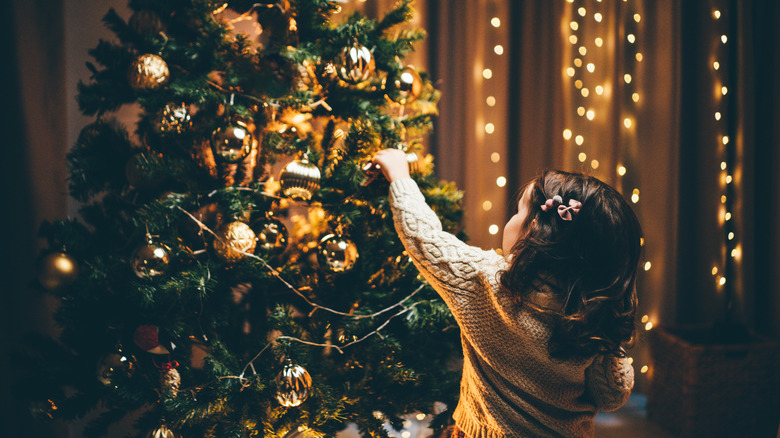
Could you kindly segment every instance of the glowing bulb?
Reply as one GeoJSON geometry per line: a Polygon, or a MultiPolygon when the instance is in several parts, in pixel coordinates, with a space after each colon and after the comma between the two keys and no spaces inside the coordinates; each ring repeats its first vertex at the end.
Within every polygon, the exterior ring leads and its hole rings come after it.
{"type": "Polygon", "coordinates": [[[643,54],[641,53],[636,53],[635,58],[637,61],[638,62],[642,62],[643,60],[643,54]]]}
{"type": "Polygon", "coordinates": [[[738,254],[738,250],[736,249],[732,249],[731,253],[730,254],[732,258],[735,258],[738,254]]]}
{"type": "Polygon", "coordinates": [[[649,316],[647,315],[643,315],[640,322],[645,323],[649,321],[649,316]]]}
{"type": "Polygon", "coordinates": [[[720,277],[719,282],[720,285],[724,285],[726,282],[726,278],[724,277],[720,277]]]}
{"type": "Polygon", "coordinates": [[[578,39],[576,35],[571,35],[569,38],[569,42],[574,45],[575,44],[577,44],[578,40],[578,39]]]}
{"type": "Polygon", "coordinates": [[[585,46],[581,46],[579,49],[579,51],[580,55],[585,56],[587,53],[587,48],[585,46]]]}
{"type": "Polygon", "coordinates": [[[729,143],[729,137],[727,136],[723,136],[722,139],[723,144],[726,145],[729,143]]]}
{"type": "Polygon", "coordinates": [[[578,10],[578,14],[583,17],[586,15],[586,9],[584,7],[580,7],[578,10]]]}
{"type": "Polygon", "coordinates": [[[494,235],[498,233],[499,229],[498,225],[494,224],[493,224],[491,225],[490,225],[488,230],[491,235],[494,235]]]}
{"type": "Polygon", "coordinates": [[[722,95],[726,95],[728,91],[728,88],[726,86],[722,86],[724,87],[721,87],[721,91],[722,95]]]}
{"type": "Polygon", "coordinates": [[[652,262],[648,261],[644,264],[644,269],[645,271],[649,271],[651,268],[651,263],[652,262]]]}
{"type": "Polygon", "coordinates": [[[495,129],[495,125],[492,123],[487,123],[484,128],[484,129],[487,134],[491,134],[494,133],[495,129]]]}
{"type": "Polygon", "coordinates": [[[571,21],[570,23],[570,27],[573,31],[577,31],[579,26],[577,22],[575,21],[571,21]]]}
{"type": "Polygon", "coordinates": [[[620,165],[617,167],[617,171],[618,175],[623,176],[626,174],[627,168],[622,165],[620,165]]]}
{"type": "Polygon", "coordinates": [[[487,200],[482,203],[482,207],[484,211],[490,211],[492,208],[492,202],[488,200],[487,200]]]}
{"type": "Polygon", "coordinates": [[[645,242],[644,238],[642,237],[640,237],[640,246],[644,246],[645,242]]]}
{"type": "Polygon", "coordinates": [[[723,35],[721,35],[721,40],[723,44],[727,43],[728,38],[727,37],[725,34],[723,35]]]}
{"type": "Polygon", "coordinates": [[[718,10],[714,10],[713,13],[713,15],[716,20],[720,18],[721,16],[721,12],[718,10]]]}
{"type": "Polygon", "coordinates": [[[728,240],[733,240],[735,235],[734,232],[729,232],[728,236],[728,240]]]}
{"type": "Polygon", "coordinates": [[[632,99],[634,102],[638,102],[640,97],[638,93],[633,93],[632,95],[632,99]]]}
{"type": "Polygon", "coordinates": [[[497,186],[500,187],[504,187],[506,184],[506,178],[503,176],[499,176],[496,181],[497,186]]]}
{"type": "Polygon", "coordinates": [[[636,38],[634,34],[628,34],[627,36],[627,40],[628,42],[633,44],[635,42],[636,38]]]}
{"type": "Polygon", "coordinates": [[[717,275],[718,271],[718,268],[717,267],[713,267],[711,272],[713,276],[717,275]]]}
{"type": "Polygon", "coordinates": [[[733,179],[731,175],[727,175],[726,178],[726,183],[729,184],[731,183],[733,179]]]}
{"type": "Polygon", "coordinates": [[[726,195],[722,195],[721,197],[721,201],[724,205],[726,203],[727,199],[726,195]]]}
{"type": "Polygon", "coordinates": [[[567,140],[571,139],[572,135],[572,131],[568,128],[563,130],[563,138],[567,140]]]}
{"type": "Polygon", "coordinates": [[[593,15],[596,22],[601,22],[602,20],[602,15],[601,13],[597,13],[593,15]]]}
{"type": "Polygon", "coordinates": [[[650,330],[652,329],[653,325],[653,323],[651,322],[647,322],[645,325],[645,330],[649,331],[650,330]]]}
{"type": "Polygon", "coordinates": [[[630,128],[632,126],[632,122],[630,118],[625,118],[623,122],[625,128],[630,128]]]}
{"type": "Polygon", "coordinates": [[[638,188],[634,188],[632,192],[634,194],[639,195],[640,192],[638,188]]]}
{"type": "Polygon", "coordinates": [[[582,88],[581,93],[583,97],[588,97],[589,93],[589,90],[586,88],[582,88]]]}
{"type": "Polygon", "coordinates": [[[595,91],[597,95],[602,95],[604,91],[603,86],[599,85],[595,87],[595,91]]]}
{"type": "Polygon", "coordinates": [[[728,221],[730,220],[732,216],[730,212],[726,212],[724,216],[724,218],[727,222],[728,221]]]}
{"type": "Polygon", "coordinates": [[[594,170],[598,168],[600,164],[599,161],[594,159],[594,160],[591,161],[591,166],[594,170]]]}
{"type": "Polygon", "coordinates": [[[721,118],[721,114],[720,112],[716,112],[714,115],[715,119],[719,121],[721,118]]]}
{"type": "Polygon", "coordinates": [[[581,67],[582,65],[582,60],[579,58],[575,58],[573,62],[576,67],[581,67]]]}
{"type": "Polygon", "coordinates": [[[595,40],[595,45],[600,48],[603,44],[603,39],[599,37],[598,36],[595,40]]]}
{"type": "Polygon", "coordinates": [[[633,364],[634,361],[632,357],[629,357],[628,360],[629,364],[633,364]]]}
{"type": "Polygon", "coordinates": [[[713,63],[713,67],[715,71],[719,70],[720,65],[718,61],[714,61],[713,63]]]}
{"type": "Polygon", "coordinates": [[[493,163],[498,163],[500,160],[500,155],[498,152],[494,152],[491,154],[491,158],[490,158],[493,163]]]}
{"type": "Polygon", "coordinates": [[[425,420],[426,414],[422,413],[418,413],[416,416],[416,419],[419,421],[425,420]]]}
{"type": "Polygon", "coordinates": [[[595,117],[595,112],[592,110],[588,110],[586,114],[587,119],[589,120],[593,120],[595,117]]]}
{"type": "Polygon", "coordinates": [[[583,81],[578,79],[578,80],[575,81],[575,87],[579,89],[583,87],[583,81]]]}
{"type": "Polygon", "coordinates": [[[632,82],[632,76],[629,74],[625,74],[624,76],[624,80],[627,84],[632,82]]]}
{"type": "Polygon", "coordinates": [[[569,77],[573,77],[575,74],[575,70],[573,67],[569,67],[566,69],[566,73],[569,77]]]}
{"type": "Polygon", "coordinates": [[[592,63],[588,63],[586,67],[589,72],[593,73],[595,69],[595,65],[592,63]]]}
{"type": "Polygon", "coordinates": [[[494,96],[489,96],[486,98],[486,102],[489,107],[494,107],[496,104],[496,100],[494,96]]]}
{"type": "Polygon", "coordinates": [[[504,49],[502,45],[498,45],[494,46],[494,53],[498,55],[502,55],[504,53],[504,49]]]}
{"type": "Polygon", "coordinates": [[[493,74],[492,70],[488,68],[487,68],[483,70],[482,75],[484,78],[485,79],[491,79],[493,74]]]}
{"type": "Polygon", "coordinates": [[[584,162],[586,161],[587,157],[585,153],[580,153],[578,156],[578,158],[580,162],[584,162]]]}
{"type": "Polygon", "coordinates": [[[584,107],[581,106],[577,108],[577,114],[580,116],[584,116],[586,111],[584,107]]]}
{"type": "Polygon", "coordinates": [[[491,25],[495,28],[496,28],[500,27],[501,23],[500,19],[497,17],[493,17],[491,20],[491,25]]]}
{"type": "Polygon", "coordinates": [[[721,165],[720,166],[722,170],[726,170],[727,164],[726,162],[721,162],[721,165]]]}
{"type": "Polygon", "coordinates": [[[584,137],[581,135],[577,135],[575,138],[575,143],[578,145],[582,145],[584,142],[584,137]]]}
{"type": "Polygon", "coordinates": [[[402,438],[411,438],[411,432],[409,431],[403,431],[401,434],[402,438]]]}
{"type": "Polygon", "coordinates": [[[641,17],[640,14],[636,13],[638,14],[634,14],[633,19],[634,17],[635,22],[639,23],[641,21],[641,17]]]}
{"type": "Polygon", "coordinates": [[[637,194],[632,194],[631,199],[632,203],[637,203],[639,200],[639,195],[637,194]]]}
{"type": "Polygon", "coordinates": [[[647,365],[643,366],[642,366],[640,370],[640,373],[647,373],[649,369],[647,365]]]}

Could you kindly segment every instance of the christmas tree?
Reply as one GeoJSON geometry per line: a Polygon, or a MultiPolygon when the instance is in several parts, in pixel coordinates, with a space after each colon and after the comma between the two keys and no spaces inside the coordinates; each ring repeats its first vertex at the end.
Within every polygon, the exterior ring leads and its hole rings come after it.
{"type": "MultiPolygon", "coordinates": [[[[276,2],[188,0],[130,0],[133,15],[126,21],[111,9],[103,20],[116,36],[116,42],[102,41],[92,50],[91,81],[79,84],[79,108],[96,120],[84,128],[69,154],[70,194],[83,205],[79,219],[46,223],[41,229],[50,246],[42,256],[39,284],[62,299],[55,317],[62,328],[60,338],[31,343],[23,392],[33,400],[36,414],[70,420],[92,415],[83,433],[89,437],[104,435],[109,426],[131,416],[137,429],[127,436],[182,437],[279,437],[303,431],[310,436],[333,436],[353,421],[365,436],[387,436],[384,423],[400,430],[405,413],[432,413],[436,400],[455,407],[460,375],[446,364],[459,353],[459,332],[445,305],[416,272],[396,235],[387,201],[388,183],[365,169],[375,151],[390,147],[406,149],[413,175],[448,231],[459,231],[461,192],[434,177],[430,157],[420,157],[422,137],[431,129],[439,95],[426,73],[403,62],[425,31],[408,26],[414,12],[410,0],[402,0],[379,20],[342,12],[340,2],[324,0],[280,0],[276,2]],[[137,126],[123,126],[111,114],[128,103],[141,108],[137,126]]],[[[433,419],[433,429],[442,429],[449,420],[447,411],[433,419]]]]}

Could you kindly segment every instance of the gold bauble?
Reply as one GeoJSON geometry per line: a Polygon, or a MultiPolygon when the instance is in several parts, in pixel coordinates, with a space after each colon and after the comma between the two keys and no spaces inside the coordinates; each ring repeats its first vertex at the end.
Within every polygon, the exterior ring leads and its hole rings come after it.
{"type": "Polygon", "coordinates": [[[246,123],[239,121],[233,121],[229,124],[217,129],[212,133],[211,142],[211,147],[214,154],[218,161],[225,163],[237,163],[247,157],[251,151],[255,141],[246,123]]]}
{"type": "Polygon", "coordinates": [[[175,398],[177,395],[180,387],[181,381],[181,376],[176,368],[171,368],[160,373],[160,385],[162,389],[163,393],[170,397],[175,398]]]}
{"type": "Polygon", "coordinates": [[[131,264],[133,272],[140,278],[155,277],[164,274],[168,269],[170,262],[170,249],[164,245],[155,243],[152,241],[151,237],[147,235],[147,243],[137,248],[134,252],[131,258],[131,264]]]}
{"type": "Polygon", "coordinates": [[[171,430],[164,424],[146,434],[146,438],[177,438],[175,433],[171,430]]]}
{"type": "Polygon", "coordinates": [[[75,259],[71,256],[63,252],[57,252],[46,255],[42,260],[39,266],[37,278],[40,284],[46,289],[52,291],[58,289],[71,283],[78,277],[79,268],[75,259]]]}
{"type": "Polygon", "coordinates": [[[342,235],[338,234],[328,234],[320,240],[317,256],[318,262],[322,268],[326,268],[332,272],[344,272],[352,269],[359,256],[357,248],[353,242],[342,235]]]}
{"type": "Polygon", "coordinates": [[[295,160],[287,164],[280,174],[279,180],[283,194],[293,199],[310,200],[313,195],[320,187],[321,173],[318,167],[312,163],[309,163],[305,158],[301,160],[295,160]]]}
{"type": "Polygon", "coordinates": [[[276,256],[284,252],[287,247],[289,234],[286,226],[279,220],[272,218],[263,218],[252,224],[252,228],[256,235],[258,244],[257,245],[257,250],[271,257],[276,256]]]}
{"type": "Polygon", "coordinates": [[[184,103],[178,104],[168,104],[158,112],[154,121],[155,132],[162,135],[181,134],[192,128],[192,123],[191,116],[188,105],[184,103]]]}
{"type": "Polygon", "coordinates": [[[143,90],[149,90],[157,88],[167,83],[170,77],[170,73],[166,62],[160,56],[152,54],[145,54],[139,56],[132,62],[128,71],[128,80],[131,87],[136,91],[143,90]]]}
{"type": "Polygon", "coordinates": [[[122,379],[128,379],[132,377],[136,369],[136,359],[131,355],[124,354],[120,349],[103,357],[98,361],[97,368],[97,380],[105,386],[116,386],[116,382],[117,378],[122,379]]]}
{"type": "Polygon", "coordinates": [[[346,82],[355,85],[359,84],[366,81],[373,75],[375,68],[375,61],[372,52],[365,46],[355,43],[354,45],[346,48],[342,51],[340,60],[341,64],[337,70],[339,77],[346,82]]]}
{"type": "Polygon", "coordinates": [[[401,70],[387,77],[383,83],[383,87],[388,98],[397,103],[404,105],[413,101],[420,97],[423,86],[422,79],[414,67],[409,65],[405,67],[401,70]]]}
{"type": "Polygon", "coordinates": [[[255,234],[247,224],[239,221],[235,221],[226,224],[219,228],[216,233],[217,235],[212,244],[214,251],[220,258],[226,262],[231,263],[237,262],[246,257],[246,253],[253,253],[257,243],[255,234]]]}
{"type": "Polygon", "coordinates": [[[312,387],[312,378],[306,369],[299,365],[291,363],[287,363],[276,377],[277,391],[276,397],[278,402],[285,407],[293,407],[298,406],[305,401],[308,397],[312,387]]]}
{"type": "Polygon", "coordinates": [[[406,151],[406,158],[409,168],[410,172],[420,172],[420,161],[418,155],[413,151],[406,151]]]}

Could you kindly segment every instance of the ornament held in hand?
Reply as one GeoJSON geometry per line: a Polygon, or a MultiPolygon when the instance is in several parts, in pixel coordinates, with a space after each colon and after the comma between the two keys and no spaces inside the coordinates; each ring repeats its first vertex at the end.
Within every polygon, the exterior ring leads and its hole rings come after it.
{"type": "Polygon", "coordinates": [[[283,407],[294,407],[298,406],[305,401],[308,397],[312,387],[312,378],[306,369],[299,365],[288,362],[279,373],[276,378],[277,390],[276,399],[283,407]]]}
{"type": "Polygon", "coordinates": [[[287,164],[280,174],[279,180],[283,194],[293,199],[310,200],[313,195],[320,187],[321,173],[318,167],[304,159],[299,160],[295,160],[287,164]]]}
{"type": "Polygon", "coordinates": [[[37,278],[40,284],[46,289],[50,291],[54,291],[75,281],[78,276],[79,269],[78,264],[72,256],[63,252],[57,252],[46,255],[42,260],[39,266],[37,278]]]}
{"type": "Polygon", "coordinates": [[[330,234],[322,238],[320,242],[317,254],[317,259],[320,266],[336,273],[348,271],[352,269],[359,256],[356,245],[350,240],[340,234],[330,234]]]}
{"type": "Polygon", "coordinates": [[[163,274],[168,270],[170,262],[170,250],[165,245],[154,243],[150,235],[146,235],[147,243],[137,248],[133,254],[131,259],[132,269],[136,276],[140,278],[149,278],[158,276],[163,274]]]}
{"type": "Polygon", "coordinates": [[[219,228],[216,233],[217,235],[212,244],[215,253],[224,261],[230,263],[234,263],[239,261],[246,257],[248,253],[253,253],[255,249],[257,242],[255,234],[247,224],[239,221],[235,221],[226,224],[219,228]]]}
{"type": "Polygon", "coordinates": [[[128,80],[130,87],[137,91],[157,89],[167,83],[170,78],[170,72],[167,64],[160,56],[152,54],[144,54],[139,56],[132,62],[128,71],[128,80]]]}

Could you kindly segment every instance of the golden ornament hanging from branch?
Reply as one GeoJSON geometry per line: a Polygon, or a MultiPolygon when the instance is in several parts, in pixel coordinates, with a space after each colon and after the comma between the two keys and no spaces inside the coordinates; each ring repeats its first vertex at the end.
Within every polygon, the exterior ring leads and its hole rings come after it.
{"type": "Polygon", "coordinates": [[[137,91],[155,89],[167,83],[170,78],[170,72],[167,64],[160,56],[153,54],[144,54],[139,56],[132,62],[128,71],[128,80],[130,87],[137,91]]]}

